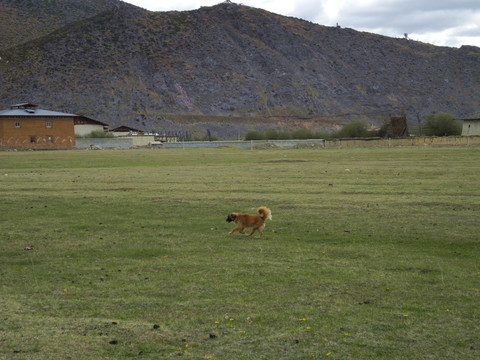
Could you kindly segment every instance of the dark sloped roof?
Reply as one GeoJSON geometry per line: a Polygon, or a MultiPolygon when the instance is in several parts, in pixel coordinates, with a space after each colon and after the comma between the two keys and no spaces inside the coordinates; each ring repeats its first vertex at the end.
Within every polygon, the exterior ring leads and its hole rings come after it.
{"type": "Polygon", "coordinates": [[[86,117],[86,116],[77,115],[77,116],[74,120],[74,124],[77,125],[88,124],[92,124],[103,125],[104,127],[108,127],[108,124],[104,123],[94,119],[86,117]]]}
{"type": "Polygon", "coordinates": [[[108,128],[108,124],[106,124],[97,120],[89,118],[85,116],[71,113],[66,113],[51,111],[49,110],[39,109],[37,105],[29,103],[22,103],[20,104],[10,105],[10,109],[4,110],[0,110],[0,117],[24,117],[28,118],[47,117],[74,117],[74,124],[80,123],[93,124],[98,124],[108,128]]]}
{"type": "Polygon", "coordinates": [[[112,132],[122,132],[131,131],[138,132],[142,132],[144,131],[140,130],[126,126],[120,126],[109,130],[112,132]]]}

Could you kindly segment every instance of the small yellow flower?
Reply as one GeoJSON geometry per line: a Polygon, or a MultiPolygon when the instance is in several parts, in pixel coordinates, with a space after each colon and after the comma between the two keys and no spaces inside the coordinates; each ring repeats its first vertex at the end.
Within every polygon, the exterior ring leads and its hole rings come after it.
{"type": "Polygon", "coordinates": [[[68,292],[68,289],[64,289],[63,292],[66,293],[68,292]]]}
{"type": "Polygon", "coordinates": [[[309,326],[305,329],[310,330],[311,330],[311,327],[309,326]]]}
{"type": "Polygon", "coordinates": [[[245,332],[241,330],[240,331],[239,329],[239,333],[242,334],[245,332]]]}
{"type": "Polygon", "coordinates": [[[450,312],[450,310],[449,309],[445,309],[445,312],[450,312]]]}
{"type": "Polygon", "coordinates": [[[331,354],[330,352],[326,354],[327,357],[332,355],[331,354]]]}
{"type": "Polygon", "coordinates": [[[187,344],[185,344],[185,348],[188,348],[190,346],[187,344]]]}
{"type": "Polygon", "coordinates": [[[300,318],[299,321],[306,321],[306,320],[305,316],[304,318],[300,318]]]}
{"type": "Polygon", "coordinates": [[[349,333],[345,333],[344,336],[349,336],[349,333]]]}
{"type": "Polygon", "coordinates": [[[403,317],[406,318],[408,317],[408,314],[404,314],[403,317]]]}
{"type": "Polygon", "coordinates": [[[215,321],[215,324],[220,324],[220,322],[219,321],[215,321]]]}
{"type": "Polygon", "coordinates": [[[228,321],[232,321],[236,320],[232,317],[228,319],[230,320],[228,321]]]}
{"type": "Polygon", "coordinates": [[[212,356],[207,356],[206,359],[212,359],[212,356]]]}

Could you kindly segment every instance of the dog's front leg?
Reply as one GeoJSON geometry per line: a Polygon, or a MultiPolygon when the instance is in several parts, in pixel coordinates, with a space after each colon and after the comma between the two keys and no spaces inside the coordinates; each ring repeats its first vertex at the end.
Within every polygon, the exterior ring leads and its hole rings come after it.
{"type": "Polygon", "coordinates": [[[238,231],[239,232],[243,234],[244,233],[244,229],[241,227],[238,226],[236,227],[235,228],[231,230],[229,234],[232,234],[238,231]]]}

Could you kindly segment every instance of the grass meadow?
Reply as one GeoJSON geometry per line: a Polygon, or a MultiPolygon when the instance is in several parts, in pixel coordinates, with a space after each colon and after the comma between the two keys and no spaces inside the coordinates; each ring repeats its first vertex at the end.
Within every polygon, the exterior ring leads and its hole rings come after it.
{"type": "Polygon", "coordinates": [[[161,149],[80,151],[0,152],[0,359],[470,359],[480,359],[480,177],[480,147],[342,149],[328,150],[161,149]],[[254,213],[261,204],[271,208],[274,220],[268,221],[262,238],[227,233],[234,227],[224,220],[230,211],[254,213]]]}

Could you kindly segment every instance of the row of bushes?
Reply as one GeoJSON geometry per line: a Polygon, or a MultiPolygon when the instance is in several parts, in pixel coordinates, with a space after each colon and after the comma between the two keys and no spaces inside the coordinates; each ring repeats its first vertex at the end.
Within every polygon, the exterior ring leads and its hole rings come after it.
{"type": "MultiPolygon", "coordinates": [[[[317,132],[306,129],[301,129],[293,131],[278,131],[271,128],[263,133],[255,130],[252,130],[246,133],[245,140],[280,140],[303,139],[316,139],[339,138],[386,137],[390,136],[389,131],[390,124],[388,120],[382,125],[378,131],[370,131],[365,122],[357,121],[344,125],[340,130],[333,132],[317,132]]],[[[424,125],[417,129],[417,135],[434,136],[450,136],[461,135],[462,129],[462,125],[453,115],[444,113],[433,113],[424,117],[424,125]]]]}
{"type": "Polygon", "coordinates": [[[353,122],[343,126],[339,131],[329,133],[327,132],[317,132],[307,129],[301,129],[289,132],[290,131],[279,131],[272,129],[270,129],[263,133],[253,130],[246,133],[245,140],[280,140],[303,139],[314,139],[337,138],[362,137],[374,137],[379,136],[377,131],[368,131],[366,125],[362,122],[353,122]]]}
{"type": "MultiPolygon", "coordinates": [[[[380,137],[386,137],[391,136],[389,129],[390,125],[389,121],[385,121],[378,131],[370,131],[365,122],[357,121],[344,125],[340,130],[333,132],[318,132],[307,129],[300,129],[292,131],[278,131],[271,128],[263,133],[259,131],[253,130],[246,133],[245,140],[276,140],[307,139],[349,138],[380,137]]],[[[461,123],[452,115],[444,113],[433,113],[424,117],[424,124],[416,129],[417,135],[436,136],[448,136],[461,135],[462,127],[461,123]]],[[[102,138],[113,137],[112,133],[101,131],[95,131],[90,134],[82,137],[97,138],[102,138]]],[[[219,139],[212,135],[208,129],[207,134],[204,138],[190,138],[186,136],[185,140],[214,141],[219,139]]]]}

